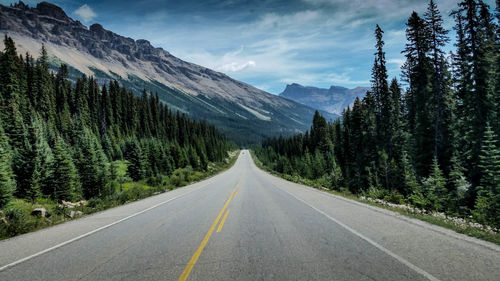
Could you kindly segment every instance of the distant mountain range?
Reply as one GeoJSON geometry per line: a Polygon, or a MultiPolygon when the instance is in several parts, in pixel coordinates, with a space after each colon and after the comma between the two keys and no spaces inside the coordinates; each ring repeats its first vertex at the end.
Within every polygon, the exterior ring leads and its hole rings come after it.
{"type": "MultiPolygon", "coordinates": [[[[222,73],[179,59],[161,48],[155,48],[147,40],[136,40],[121,36],[105,29],[99,24],[93,24],[88,28],[78,21],[72,19],[58,6],[45,2],[39,3],[34,9],[20,2],[9,7],[0,5],[0,33],[6,33],[13,38],[20,53],[28,52],[37,57],[43,43],[51,57],[51,64],[55,68],[64,63],[69,65],[71,80],[83,74],[92,75],[102,84],[113,78],[139,95],[143,88],[158,94],[160,99],[172,108],[188,114],[195,119],[205,119],[226,132],[228,136],[241,144],[255,142],[267,137],[281,134],[287,135],[307,130],[310,126],[314,111],[311,107],[271,94],[239,81],[233,79],[222,73]]],[[[337,115],[322,111],[328,119],[337,119],[337,115]]]]}
{"type": "Polygon", "coordinates": [[[343,110],[345,108],[353,103],[356,97],[363,98],[368,90],[371,88],[367,87],[357,87],[352,89],[336,86],[332,86],[328,89],[300,85],[295,83],[287,85],[284,91],[279,96],[311,107],[316,109],[325,111],[332,114],[341,115],[343,110]]]}

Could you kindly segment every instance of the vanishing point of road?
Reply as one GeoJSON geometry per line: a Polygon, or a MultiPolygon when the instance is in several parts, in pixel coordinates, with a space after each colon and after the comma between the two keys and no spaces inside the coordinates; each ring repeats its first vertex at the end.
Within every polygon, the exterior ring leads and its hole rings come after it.
{"type": "Polygon", "coordinates": [[[284,280],[500,280],[500,246],[466,236],[385,210],[363,204],[280,179],[258,169],[253,162],[248,151],[242,151],[235,165],[228,170],[207,180],[62,224],[0,242],[0,281],[29,280],[284,280]]]}

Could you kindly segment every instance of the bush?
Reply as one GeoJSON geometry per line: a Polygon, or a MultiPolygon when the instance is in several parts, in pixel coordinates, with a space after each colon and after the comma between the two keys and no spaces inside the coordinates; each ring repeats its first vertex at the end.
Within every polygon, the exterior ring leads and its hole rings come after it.
{"type": "Polygon", "coordinates": [[[122,192],[118,197],[118,201],[122,204],[129,201],[133,201],[144,198],[153,194],[155,190],[152,188],[148,186],[144,185],[140,183],[133,183],[132,186],[122,192]]]}
{"type": "Polygon", "coordinates": [[[393,190],[384,196],[383,200],[389,202],[397,204],[403,204],[405,203],[404,196],[395,190],[393,190]]]}
{"type": "Polygon", "coordinates": [[[387,197],[388,195],[388,191],[384,189],[380,189],[373,186],[370,186],[364,193],[363,191],[364,196],[376,199],[383,199],[387,197]]]}
{"type": "Polygon", "coordinates": [[[103,204],[103,200],[100,198],[95,197],[90,199],[87,202],[87,207],[93,208],[97,208],[97,209],[103,204]]]}

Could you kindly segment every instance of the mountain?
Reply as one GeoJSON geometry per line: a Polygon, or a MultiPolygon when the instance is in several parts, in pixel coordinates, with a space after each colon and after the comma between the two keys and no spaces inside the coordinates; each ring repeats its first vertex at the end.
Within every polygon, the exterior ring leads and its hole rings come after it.
{"type": "MultiPolygon", "coordinates": [[[[287,135],[306,130],[310,127],[314,109],[296,102],[271,94],[239,81],[233,79],[222,73],[179,59],[161,48],[155,48],[146,40],[136,40],[122,36],[105,29],[99,24],[93,24],[88,28],[78,21],[72,19],[58,6],[45,2],[40,3],[34,8],[20,3],[9,6],[0,5],[0,31],[9,35],[16,42],[19,53],[28,52],[36,57],[39,53],[43,43],[51,58],[51,65],[56,68],[63,63],[69,65],[71,79],[75,79],[83,74],[92,75],[102,84],[112,80],[116,80],[139,95],[143,89],[158,94],[160,100],[172,108],[186,113],[193,119],[204,119],[220,128],[231,138],[241,144],[256,142],[263,138],[280,134],[287,135]]],[[[321,112],[329,119],[337,118],[337,115],[321,112]]]]}
{"type": "Polygon", "coordinates": [[[356,97],[362,98],[370,88],[368,87],[358,87],[351,89],[338,86],[332,86],[328,89],[324,89],[315,87],[305,86],[294,83],[290,85],[287,85],[284,91],[279,96],[308,106],[334,114],[341,115],[343,110],[345,108],[353,103],[356,97]]]}

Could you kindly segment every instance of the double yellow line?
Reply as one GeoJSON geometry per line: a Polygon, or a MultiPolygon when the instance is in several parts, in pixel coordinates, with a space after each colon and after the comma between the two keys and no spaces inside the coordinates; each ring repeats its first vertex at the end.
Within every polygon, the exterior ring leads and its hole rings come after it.
{"type": "MultiPolygon", "coordinates": [[[[230,196],[225,203],[222,209],[219,213],[208,232],[206,234],[200,245],[193,255],[186,267],[180,276],[178,281],[186,281],[190,273],[197,261],[203,250],[209,240],[219,221],[223,214],[224,214],[221,222],[217,230],[217,233],[221,231],[229,212],[229,208],[225,214],[224,212],[228,206],[231,200],[236,196],[237,192],[236,187],[232,192],[230,196]]],[[[239,182],[237,186],[239,186],[239,182]]]]}

